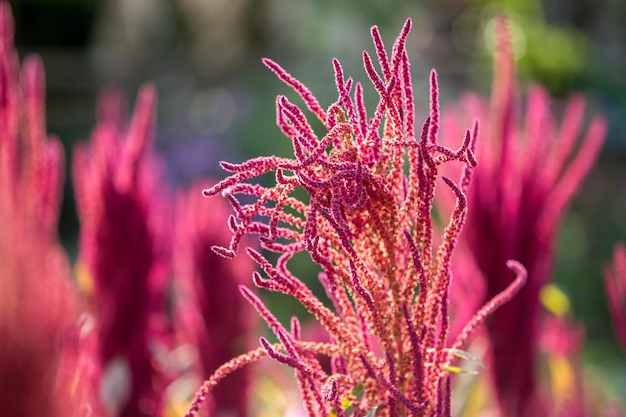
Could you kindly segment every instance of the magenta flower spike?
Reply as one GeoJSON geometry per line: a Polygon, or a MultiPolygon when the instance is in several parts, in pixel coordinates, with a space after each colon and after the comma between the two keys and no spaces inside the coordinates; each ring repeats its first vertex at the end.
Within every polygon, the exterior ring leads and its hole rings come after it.
{"type": "Polygon", "coordinates": [[[150,348],[160,341],[156,322],[164,307],[164,288],[169,266],[166,223],[167,215],[160,178],[161,169],[151,148],[154,121],[155,91],[152,86],[144,86],[139,92],[133,118],[128,126],[124,121],[122,97],[117,91],[107,91],[100,99],[96,126],[88,143],[77,146],[74,153],[73,174],[80,225],[78,272],[83,282],[92,289],[89,299],[97,322],[99,362],[104,375],[101,390],[105,407],[109,414],[123,416],[156,415],[161,411],[159,378],[150,348]]]}
{"type": "Polygon", "coordinates": [[[613,327],[619,343],[623,351],[626,352],[626,246],[621,241],[614,246],[612,262],[606,266],[604,271],[605,285],[610,315],[613,323],[613,327]]]}
{"type": "Polygon", "coordinates": [[[275,62],[264,58],[263,63],[300,96],[307,110],[325,124],[325,134],[319,138],[309,123],[303,110],[283,95],[276,98],[278,128],[293,142],[294,158],[263,156],[239,164],[221,163],[232,174],[203,193],[208,197],[221,193],[230,203],[235,213],[228,222],[232,235],[229,245],[212,248],[217,254],[229,258],[239,252],[244,235],[257,234],[263,249],[281,254],[275,265],[253,248],[244,249],[264,273],[252,276],[255,286],[295,297],[328,332],[330,343],[302,341],[299,325],[287,330],[249,289],[241,286],[241,292],[279,337],[276,345],[261,337],[261,347],[235,358],[219,368],[199,389],[185,416],[192,416],[218,382],[235,370],[266,355],[293,368],[308,416],[353,415],[401,416],[450,416],[450,372],[455,353],[488,315],[510,299],[525,282],[525,269],[515,261],[507,263],[517,277],[504,273],[510,285],[486,304],[466,325],[453,345],[448,344],[448,298],[451,281],[451,257],[467,213],[466,190],[476,161],[471,150],[478,137],[469,131],[459,137],[460,147],[454,150],[438,143],[439,117],[437,76],[434,70],[430,74],[430,115],[416,133],[414,100],[406,42],[412,22],[407,20],[388,55],[376,26],[372,31],[380,72],[367,52],[363,53],[364,68],[380,98],[372,116],[368,115],[363,98],[363,86],[344,76],[340,62],[333,60],[338,97],[325,111],[310,91],[275,62]],[[327,308],[289,269],[289,260],[295,253],[305,251],[322,270],[319,276],[335,309],[327,308]],[[435,239],[431,211],[435,192],[450,193],[457,202],[442,236],[435,239]],[[452,161],[465,167],[458,183],[444,177],[438,181],[440,167],[452,161]],[[267,187],[247,181],[270,172],[275,173],[275,185],[267,187]],[[325,371],[315,357],[319,354],[331,357],[331,373],[325,371]],[[295,197],[295,189],[302,189],[309,195],[305,202],[295,197]]]}
{"type": "MultiPolygon", "coordinates": [[[[196,347],[199,360],[193,370],[202,380],[207,379],[219,366],[233,357],[249,350],[253,343],[250,335],[255,327],[254,312],[241,296],[238,286],[247,283],[256,266],[243,252],[230,261],[212,252],[211,246],[225,244],[230,240],[231,233],[227,225],[229,214],[228,203],[216,199],[206,200],[197,191],[200,185],[178,195],[175,218],[174,283],[178,294],[175,310],[177,329],[181,342],[196,347]]],[[[247,394],[250,378],[248,369],[241,369],[213,390],[210,415],[228,415],[242,417],[247,416],[247,394]]]]}
{"type": "Polygon", "coordinates": [[[464,100],[461,114],[443,118],[446,136],[460,131],[456,126],[466,120],[465,113],[471,110],[481,118],[481,139],[476,146],[476,155],[481,167],[474,172],[473,182],[468,198],[470,208],[462,246],[463,253],[469,253],[470,261],[459,257],[458,271],[474,269],[475,273],[470,275],[458,274],[459,280],[465,280],[458,288],[473,288],[469,298],[465,292],[452,295],[454,308],[461,323],[475,304],[484,303],[509,285],[504,262],[508,259],[517,259],[527,268],[529,280],[518,296],[488,322],[487,329],[493,355],[492,364],[493,381],[504,416],[542,416],[547,412],[537,391],[536,358],[542,309],[539,300],[539,291],[549,281],[553,266],[555,238],[560,221],[571,199],[595,161],[605,136],[605,123],[603,117],[595,116],[583,133],[584,101],[580,95],[573,96],[568,102],[561,124],[558,128],[551,114],[548,93],[539,87],[531,87],[527,95],[525,118],[522,123],[518,118],[515,71],[506,19],[500,18],[496,26],[498,43],[494,65],[494,76],[491,103],[487,104],[482,99],[470,96],[464,100]],[[579,146],[575,146],[579,136],[583,136],[579,146]]]}
{"type": "Polygon", "coordinates": [[[51,416],[86,415],[85,409],[90,408],[93,416],[99,416],[98,408],[89,385],[73,390],[75,383],[81,384],[86,381],[83,367],[73,362],[76,366],[65,368],[67,355],[78,343],[76,294],[71,287],[71,276],[68,259],[58,240],[57,229],[64,179],[64,152],[60,141],[46,132],[44,69],[41,60],[34,56],[27,57],[21,66],[13,42],[14,25],[9,3],[0,1],[0,297],[0,406],[3,415],[34,417],[44,414],[51,416]]]}

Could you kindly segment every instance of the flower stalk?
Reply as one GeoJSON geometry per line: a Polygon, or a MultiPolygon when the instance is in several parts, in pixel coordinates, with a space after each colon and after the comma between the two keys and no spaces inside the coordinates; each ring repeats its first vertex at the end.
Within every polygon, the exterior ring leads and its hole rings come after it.
{"type": "MultiPolygon", "coordinates": [[[[298,94],[308,110],[324,124],[327,134],[318,138],[301,109],[282,95],[276,98],[278,128],[293,142],[294,159],[271,156],[258,157],[240,164],[220,163],[231,175],[203,193],[208,197],[221,193],[230,203],[235,213],[228,221],[232,236],[229,246],[212,248],[218,254],[231,259],[239,249],[243,235],[256,234],[265,250],[281,254],[275,266],[264,255],[250,248],[245,250],[267,276],[252,275],[255,286],[294,296],[328,332],[332,343],[309,343],[301,341],[297,325],[288,331],[251,291],[242,286],[242,293],[267,322],[281,343],[273,345],[261,337],[261,348],[236,358],[221,368],[199,390],[186,415],[191,416],[218,381],[235,369],[266,355],[295,369],[306,411],[311,416],[344,415],[348,408],[360,416],[377,409],[376,415],[409,415],[450,416],[450,383],[447,368],[454,359],[447,339],[449,327],[448,300],[451,278],[451,257],[468,212],[466,194],[476,162],[473,151],[478,135],[478,122],[462,136],[460,148],[452,149],[439,144],[439,96],[436,71],[430,73],[430,113],[417,134],[413,91],[406,43],[412,23],[407,20],[388,55],[377,27],[371,28],[380,72],[367,52],[362,53],[365,70],[380,98],[370,118],[364,104],[362,84],[345,77],[338,59],[333,61],[338,98],[325,111],[310,91],[275,62],[264,58],[263,63],[298,94]],[[320,279],[335,307],[329,310],[287,267],[293,254],[304,251],[321,267],[320,279]],[[457,201],[448,224],[436,246],[431,211],[436,190],[442,182],[457,201]],[[458,182],[439,176],[440,166],[451,162],[464,166],[458,182]],[[250,179],[273,171],[276,183],[271,188],[246,182],[250,179]],[[333,370],[327,375],[314,357],[317,352],[332,356],[333,370]],[[293,195],[298,187],[308,193],[308,204],[293,195]],[[256,201],[241,203],[240,196],[252,196],[256,201]],[[362,388],[363,396],[353,395],[362,388]]],[[[469,322],[464,339],[495,309],[514,295],[525,282],[525,269],[513,260],[508,264],[518,278],[469,322]]],[[[463,338],[453,346],[461,347],[463,338]]]]}

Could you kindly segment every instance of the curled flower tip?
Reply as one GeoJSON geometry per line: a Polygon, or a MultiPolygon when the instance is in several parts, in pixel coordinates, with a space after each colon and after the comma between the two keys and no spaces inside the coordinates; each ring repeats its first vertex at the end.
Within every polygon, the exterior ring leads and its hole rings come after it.
{"type": "Polygon", "coordinates": [[[215,245],[211,247],[211,250],[216,254],[225,258],[230,259],[234,258],[235,256],[235,251],[226,248],[221,246],[220,246],[215,245]]]}
{"type": "Polygon", "coordinates": [[[241,171],[241,167],[240,164],[235,164],[230,162],[224,161],[220,161],[219,164],[223,169],[229,172],[237,172],[241,171]]]}
{"type": "Polygon", "coordinates": [[[338,385],[336,379],[330,379],[327,383],[323,385],[321,390],[323,397],[326,402],[333,403],[337,400],[338,396],[338,385]]]}
{"type": "Polygon", "coordinates": [[[507,267],[511,270],[516,274],[516,279],[514,283],[505,291],[513,293],[509,296],[513,297],[526,282],[527,278],[527,271],[525,267],[519,262],[515,260],[508,260],[506,263],[507,267]]]}
{"type": "Polygon", "coordinates": [[[205,197],[209,197],[214,196],[218,192],[213,188],[202,189],[202,195],[205,197]]]}
{"type": "Polygon", "coordinates": [[[454,351],[460,349],[465,343],[477,327],[484,323],[486,317],[511,300],[519,291],[526,282],[527,278],[527,272],[524,266],[516,260],[508,260],[506,263],[507,267],[513,271],[516,275],[515,280],[506,288],[495,296],[481,308],[467,324],[457,338],[452,348],[454,351]]]}
{"type": "Polygon", "coordinates": [[[443,175],[442,179],[451,189],[455,194],[457,198],[459,207],[464,208],[466,207],[467,203],[467,199],[464,193],[463,192],[455,182],[444,176],[443,175]]]}
{"type": "Polygon", "coordinates": [[[278,78],[297,92],[306,104],[308,109],[317,116],[320,121],[324,122],[326,119],[326,115],[324,111],[317,100],[306,86],[292,76],[274,61],[268,58],[262,58],[262,63],[273,72],[275,73],[278,78]]]}

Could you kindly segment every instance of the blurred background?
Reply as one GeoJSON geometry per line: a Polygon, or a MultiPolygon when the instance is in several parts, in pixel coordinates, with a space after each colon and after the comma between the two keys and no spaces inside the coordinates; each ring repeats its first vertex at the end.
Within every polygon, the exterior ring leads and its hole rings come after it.
{"type": "MultiPolygon", "coordinates": [[[[427,109],[427,74],[432,67],[438,70],[443,105],[458,98],[463,91],[472,90],[488,95],[491,79],[492,18],[503,11],[511,18],[521,86],[537,82],[548,89],[558,103],[574,91],[582,91],[589,102],[588,116],[601,112],[608,119],[609,131],[600,159],[580,191],[562,225],[555,279],[571,298],[576,316],[586,322],[588,360],[608,368],[620,358],[615,347],[602,284],[602,272],[616,240],[626,240],[626,47],[626,2],[621,0],[520,0],[498,1],[474,0],[15,0],[10,1],[16,20],[16,45],[21,55],[37,52],[42,58],[46,69],[48,131],[59,136],[68,151],[75,142],[87,138],[94,123],[94,103],[99,89],[111,83],[121,85],[132,102],[140,84],[149,81],[156,85],[159,97],[156,139],[158,150],[168,162],[168,177],[173,185],[186,184],[199,177],[224,178],[217,161],[224,159],[235,162],[257,155],[290,155],[291,145],[275,126],[274,95],[292,93],[261,64],[260,57],[270,57],[307,85],[325,107],[336,98],[331,61],[334,56],[342,62],[345,72],[359,80],[367,79],[360,60],[363,49],[373,50],[368,29],[377,23],[386,41],[391,43],[407,16],[413,18],[413,29],[408,42],[419,110],[427,109]]],[[[74,257],[78,225],[68,180],[60,229],[63,241],[74,257]]],[[[296,307],[283,299],[274,302],[286,314],[296,307]]],[[[311,275],[304,263],[297,272],[311,275]]],[[[373,103],[373,91],[369,91],[369,104],[373,103]]]]}

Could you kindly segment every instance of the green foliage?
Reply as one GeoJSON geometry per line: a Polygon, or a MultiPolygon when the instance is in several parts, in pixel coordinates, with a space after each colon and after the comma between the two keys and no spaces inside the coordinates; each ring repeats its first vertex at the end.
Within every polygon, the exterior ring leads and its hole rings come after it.
{"type": "Polygon", "coordinates": [[[483,85],[488,85],[490,77],[487,68],[492,66],[493,50],[495,43],[493,27],[494,18],[499,15],[506,15],[511,21],[514,48],[521,80],[538,82],[543,85],[553,94],[562,96],[570,92],[574,87],[586,69],[591,47],[588,39],[577,29],[571,26],[553,24],[547,21],[540,0],[531,0],[527,1],[513,0],[496,1],[492,0],[468,0],[470,6],[458,18],[456,29],[462,32],[457,37],[473,32],[479,59],[474,70],[475,75],[483,85]]]}

